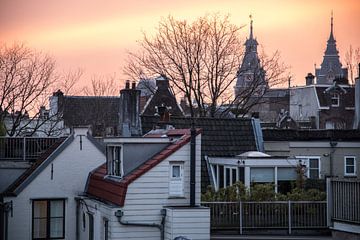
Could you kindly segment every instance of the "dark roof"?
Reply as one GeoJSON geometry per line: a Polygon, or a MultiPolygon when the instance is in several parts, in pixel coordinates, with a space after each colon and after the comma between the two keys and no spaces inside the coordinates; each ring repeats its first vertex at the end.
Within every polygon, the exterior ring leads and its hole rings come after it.
{"type": "MultiPolygon", "coordinates": [[[[315,86],[316,92],[319,100],[320,106],[321,107],[327,107],[331,106],[331,95],[332,91],[336,90],[336,85],[333,90],[327,91],[326,90],[330,87],[323,87],[315,86]]],[[[343,89],[345,89],[346,93],[343,92],[339,90],[338,92],[340,95],[340,104],[345,104],[342,106],[349,107],[354,107],[355,97],[355,88],[351,87],[347,87],[343,89]]]]}
{"type": "Polygon", "coordinates": [[[155,92],[153,96],[149,98],[143,110],[142,115],[145,115],[152,116],[157,113],[156,111],[156,107],[163,106],[169,107],[168,112],[173,116],[184,116],[184,115],[178,104],[176,99],[174,95],[171,91],[169,84],[169,80],[163,80],[157,80],[156,83],[157,87],[155,92]]]}
{"type": "Polygon", "coordinates": [[[113,128],[116,133],[119,122],[120,97],[88,96],[63,96],[63,102],[60,102],[63,113],[64,124],[69,127],[78,126],[91,125],[92,129],[93,135],[98,136],[104,135],[105,129],[109,127],[113,128]]]}
{"type": "Polygon", "coordinates": [[[263,129],[263,135],[264,141],[322,141],[320,140],[327,141],[360,141],[360,130],[311,130],[313,129],[308,130],[304,130],[282,129],[263,129]]]}
{"type": "MultiPolygon", "coordinates": [[[[253,128],[251,119],[241,118],[236,118],[232,119],[226,118],[195,118],[195,128],[202,128],[202,156],[234,156],[249,151],[257,150],[253,128]]],[[[156,127],[160,119],[158,117],[150,116],[141,116],[143,134],[144,133],[148,132],[156,127]]],[[[190,128],[192,123],[192,118],[171,117],[169,124],[179,129],[190,128]]]]}
{"type": "MultiPolygon", "coordinates": [[[[108,202],[115,204],[119,206],[124,206],[125,199],[128,185],[151,169],[186,144],[190,142],[190,138],[191,138],[189,129],[174,130],[169,130],[167,134],[169,137],[174,136],[183,135],[178,141],[174,142],[166,147],[158,153],[151,157],[145,162],[140,166],[128,174],[123,177],[120,181],[111,179],[111,177],[107,177],[106,164],[103,164],[99,167],[89,174],[88,182],[86,192],[89,195],[97,198],[103,201],[108,202]]],[[[197,134],[199,134],[201,130],[197,130],[197,134]]]]}
{"type": "Polygon", "coordinates": [[[62,143],[64,143],[66,139],[68,143],[73,140],[73,135],[71,135],[71,136],[67,138],[63,137],[60,138],[52,145],[42,154],[40,156],[34,163],[30,168],[29,168],[18,178],[4,191],[3,195],[8,196],[14,196],[18,195],[18,194],[33,178],[36,175],[45,167],[57,156],[56,152],[60,152],[66,146],[62,143]],[[62,145],[64,145],[62,149],[58,148],[62,145]]]}

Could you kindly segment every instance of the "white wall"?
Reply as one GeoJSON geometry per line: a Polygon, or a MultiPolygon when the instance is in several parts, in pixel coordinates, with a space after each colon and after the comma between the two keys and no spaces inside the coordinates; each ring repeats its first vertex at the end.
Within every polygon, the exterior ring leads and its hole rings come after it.
{"type": "Polygon", "coordinates": [[[182,208],[170,207],[166,209],[167,213],[165,223],[165,240],[172,240],[176,237],[181,236],[194,240],[206,240],[210,239],[210,209],[205,207],[197,208],[182,208]]]}
{"type": "Polygon", "coordinates": [[[313,86],[309,86],[311,87],[305,87],[295,88],[291,89],[290,94],[290,115],[295,121],[302,120],[309,120],[309,117],[315,116],[318,121],[318,100],[316,94],[315,87],[313,86]],[[299,114],[299,105],[303,106],[302,107],[302,115],[299,114]]]}
{"type": "MultiPolygon", "coordinates": [[[[124,212],[123,221],[142,223],[155,223],[159,224],[161,220],[160,210],[165,206],[170,206],[189,205],[190,201],[190,142],[173,154],[164,160],[149,171],[137,179],[128,186],[124,206],[121,210],[124,212]],[[185,198],[169,198],[169,173],[171,161],[184,161],[184,186],[185,198]]],[[[109,205],[102,204],[94,200],[88,200],[89,204],[95,209],[95,204],[97,204],[97,209],[95,215],[104,216],[108,214],[110,208],[112,212],[109,220],[109,239],[115,240],[116,239],[149,239],[160,240],[160,230],[155,227],[145,227],[125,226],[120,224],[115,216],[116,210],[120,209],[109,205]]],[[[196,136],[196,204],[200,204],[201,178],[201,135],[196,136]]],[[[101,231],[102,227],[95,228],[97,232],[101,231]]],[[[101,222],[97,222],[95,226],[102,226],[101,222]]],[[[103,239],[102,237],[94,239],[103,239]]]]}
{"type": "Polygon", "coordinates": [[[82,136],[82,151],[80,151],[80,137],[76,134],[86,134],[83,128],[82,131],[75,133],[75,138],[71,144],[66,147],[60,155],[55,158],[53,162],[53,180],[51,180],[51,163],[16,197],[8,198],[3,199],[6,201],[13,201],[13,217],[9,216],[9,239],[23,240],[28,239],[32,239],[32,199],[37,199],[44,198],[48,199],[53,198],[66,198],[65,205],[65,238],[70,240],[75,239],[76,220],[76,202],[73,198],[84,191],[89,172],[104,162],[105,162],[105,156],[88,140],[86,136],[82,136]]]}

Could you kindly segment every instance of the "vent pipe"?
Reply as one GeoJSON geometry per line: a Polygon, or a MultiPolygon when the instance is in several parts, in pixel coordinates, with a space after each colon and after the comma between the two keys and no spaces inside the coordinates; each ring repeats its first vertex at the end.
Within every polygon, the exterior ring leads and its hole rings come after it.
{"type": "Polygon", "coordinates": [[[190,207],[195,207],[196,191],[195,192],[196,180],[196,156],[195,152],[196,148],[196,131],[194,125],[194,123],[192,123],[191,130],[190,129],[191,134],[191,138],[190,159],[190,207]]]}

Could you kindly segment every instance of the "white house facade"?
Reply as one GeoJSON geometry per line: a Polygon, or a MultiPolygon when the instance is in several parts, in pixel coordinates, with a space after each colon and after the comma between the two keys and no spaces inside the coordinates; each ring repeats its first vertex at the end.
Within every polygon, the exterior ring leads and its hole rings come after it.
{"type": "Polygon", "coordinates": [[[3,198],[3,203],[8,203],[10,207],[10,211],[7,215],[7,239],[27,240],[32,239],[76,239],[76,202],[75,198],[82,193],[87,180],[88,173],[100,164],[105,162],[105,155],[100,145],[96,141],[87,135],[87,128],[75,128],[74,132],[68,137],[63,139],[56,145],[51,148],[39,158],[33,166],[26,170],[24,174],[9,187],[3,198]]]}

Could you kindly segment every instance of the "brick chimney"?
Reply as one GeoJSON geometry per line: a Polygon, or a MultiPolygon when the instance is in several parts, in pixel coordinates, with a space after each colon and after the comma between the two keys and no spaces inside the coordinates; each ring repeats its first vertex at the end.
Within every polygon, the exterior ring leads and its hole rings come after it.
{"type": "Polygon", "coordinates": [[[125,88],[120,91],[120,106],[119,115],[120,113],[119,120],[120,118],[119,125],[119,135],[126,137],[142,135],[141,134],[140,107],[140,95],[141,91],[136,89],[136,83],[134,82],[131,84],[133,88],[130,88],[130,81],[126,81],[125,88]]]}
{"type": "Polygon", "coordinates": [[[306,77],[305,76],[306,82],[307,87],[309,85],[315,84],[314,83],[314,79],[315,77],[312,73],[308,73],[306,77]]]}

